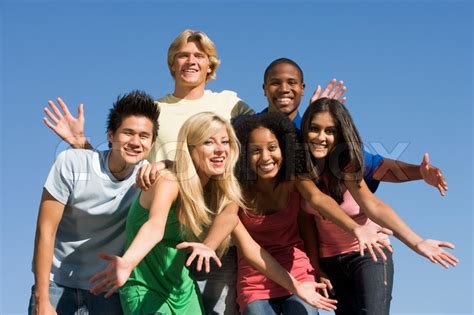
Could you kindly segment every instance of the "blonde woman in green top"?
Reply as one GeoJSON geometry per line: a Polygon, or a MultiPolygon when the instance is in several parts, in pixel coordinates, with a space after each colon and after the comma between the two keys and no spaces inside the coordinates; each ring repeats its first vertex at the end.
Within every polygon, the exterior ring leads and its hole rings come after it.
{"type": "MultiPolygon", "coordinates": [[[[95,284],[93,293],[107,291],[107,296],[122,286],[120,290],[122,306],[125,314],[203,314],[200,298],[196,290],[196,286],[184,264],[187,257],[187,251],[176,249],[176,245],[184,239],[201,241],[205,235],[215,216],[241,205],[241,197],[238,183],[233,174],[233,169],[238,157],[239,147],[234,133],[229,123],[217,115],[210,113],[200,113],[187,120],[180,130],[175,165],[173,170],[163,172],[150,190],[141,192],[131,207],[127,220],[127,249],[123,257],[100,254],[102,258],[109,261],[108,267],[91,279],[95,284]]],[[[202,244],[192,252],[208,264],[210,259],[214,259],[219,266],[220,262],[214,250],[202,244]]],[[[229,236],[214,247],[218,253],[222,253],[229,245],[229,236]]]]}

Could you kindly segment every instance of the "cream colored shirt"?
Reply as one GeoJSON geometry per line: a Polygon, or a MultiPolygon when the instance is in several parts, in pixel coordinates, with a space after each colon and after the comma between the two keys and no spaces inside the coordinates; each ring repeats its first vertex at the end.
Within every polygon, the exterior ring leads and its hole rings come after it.
{"type": "Polygon", "coordinates": [[[174,160],[175,158],[176,143],[179,131],[184,122],[190,117],[195,114],[206,111],[213,112],[229,120],[241,114],[252,114],[255,112],[249,106],[240,99],[235,92],[226,90],[219,92],[214,92],[209,90],[205,90],[204,94],[201,98],[193,100],[180,99],[170,94],[163,97],[155,102],[160,107],[159,126],[158,136],[155,144],[150,153],[148,160],[152,162],[160,161],[165,159],[174,160]]]}

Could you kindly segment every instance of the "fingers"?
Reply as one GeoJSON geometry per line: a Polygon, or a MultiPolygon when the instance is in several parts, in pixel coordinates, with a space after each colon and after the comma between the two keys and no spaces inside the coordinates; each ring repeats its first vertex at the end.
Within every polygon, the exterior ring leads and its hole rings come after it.
{"type": "Polygon", "coordinates": [[[179,243],[176,247],[176,249],[186,249],[191,245],[187,242],[183,242],[179,243]]]}
{"type": "Polygon", "coordinates": [[[213,256],[211,257],[220,269],[221,266],[222,268],[222,263],[218,257],[217,256],[213,256]]]}
{"type": "Polygon", "coordinates": [[[117,291],[119,287],[118,285],[115,285],[111,288],[110,288],[104,296],[106,298],[108,298],[117,291]]]}
{"type": "Polygon", "coordinates": [[[310,100],[310,104],[314,102],[315,101],[320,98],[321,88],[321,87],[319,84],[316,89],[313,93],[310,100]]]}
{"type": "Polygon", "coordinates": [[[54,102],[50,100],[49,102],[48,100],[48,104],[58,119],[60,119],[64,116],[62,114],[54,103],[54,102]]]}
{"type": "Polygon", "coordinates": [[[423,156],[422,161],[422,166],[426,166],[429,165],[429,154],[427,153],[426,152],[423,156]]]}
{"type": "MultiPolygon", "coordinates": [[[[186,266],[189,267],[192,263],[196,257],[198,255],[195,253],[193,251],[186,261],[186,266]]],[[[196,271],[201,271],[202,261],[201,262],[201,266],[197,265],[196,271]]]]}
{"type": "Polygon", "coordinates": [[[367,244],[367,250],[368,250],[373,261],[376,262],[378,261],[377,257],[373,249],[373,246],[375,246],[375,243],[374,245],[372,244],[367,244]]]}
{"type": "Polygon", "coordinates": [[[378,233],[382,233],[385,234],[389,236],[393,235],[393,231],[389,230],[391,229],[381,227],[378,231],[378,233]]]}
{"type": "Polygon", "coordinates": [[[103,252],[101,252],[97,254],[98,257],[102,259],[107,261],[111,261],[114,260],[115,256],[113,256],[103,252]]]}
{"type": "Polygon", "coordinates": [[[107,269],[104,269],[104,270],[93,275],[89,280],[92,283],[100,282],[98,281],[107,277],[107,269]]]}
{"type": "Polygon", "coordinates": [[[202,270],[202,268],[204,257],[200,255],[199,256],[197,262],[196,269],[198,272],[202,270]]]}
{"type": "Polygon", "coordinates": [[[82,121],[84,120],[84,113],[83,104],[81,104],[83,103],[79,104],[78,109],[78,119],[82,121]]]}
{"type": "Polygon", "coordinates": [[[380,256],[385,261],[387,261],[387,258],[382,248],[377,244],[376,244],[373,246],[377,249],[376,250],[380,256]]]}
{"type": "Polygon", "coordinates": [[[456,248],[455,247],[454,244],[450,243],[451,242],[439,241],[438,246],[441,247],[446,247],[452,249],[456,248]]]}
{"type": "MultiPolygon", "coordinates": [[[[46,106],[44,109],[43,109],[47,116],[48,116],[56,125],[59,121],[58,117],[51,112],[46,106]]],[[[50,101],[51,102],[50,100],[48,103],[48,105],[50,101]]],[[[54,107],[54,102],[53,105],[54,107]]]]}
{"type": "Polygon", "coordinates": [[[66,104],[64,102],[59,96],[57,99],[57,101],[58,103],[66,116],[71,116],[71,115],[66,104]]]}

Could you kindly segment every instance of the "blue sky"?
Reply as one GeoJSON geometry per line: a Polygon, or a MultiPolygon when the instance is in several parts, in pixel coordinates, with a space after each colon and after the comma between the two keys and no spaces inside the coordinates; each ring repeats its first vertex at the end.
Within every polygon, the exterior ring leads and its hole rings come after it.
{"type": "Polygon", "coordinates": [[[303,101],[305,107],[315,86],[335,77],[346,81],[348,105],[369,150],[418,164],[424,152],[430,152],[432,163],[442,169],[448,181],[449,191],[445,197],[440,197],[436,190],[420,182],[401,184],[382,184],[377,195],[390,205],[423,237],[452,241],[456,246],[455,254],[462,261],[457,267],[446,270],[417,255],[398,241],[394,241],[395,280],[392,307],[392,314],[472,314],[473,185],[472,90],[473,4],[469,1],[277,1],[63,1],[4,1],[0,3],[0,97],[1,141],[0,314],[25,314],[33,278],[30,269],[38,204],[43,184],[55,155],[66,147],[42,122],[42,110],[48,100],[60,96],[74,109],[80,101],[85,104],[87,134],[92,144],[99,147],[105,143],[105,120],[108,109],[117,96],[133,89],[143,89],[157,98],[173,90],[173,83],[166,65],[167,47],[177,34],[187,28],[203,30],[216,42],[222,64],[217,72],[219,78],[208,86],[217,91],[225,89],[233,90],[252,107],[260,111],[266,104],[261,87],[264,68],[276,57],[289,57],[299,63],[305,72],[306,95],[303,101]]]}

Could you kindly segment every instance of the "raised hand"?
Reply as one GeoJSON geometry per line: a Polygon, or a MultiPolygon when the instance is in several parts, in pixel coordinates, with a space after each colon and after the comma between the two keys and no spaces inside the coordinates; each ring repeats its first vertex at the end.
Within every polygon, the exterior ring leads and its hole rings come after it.
{"type": "MultiPolygon", "coordinates": [[[[381,256],[383,260],[387,260],[386,256],[382,249],[382,247],[386,245],[386,241],[381,237],[381,234],[385,234],[389,236],[394,234],[392,231],[386,228],[369,225],[364,225],[356,228],[354,232],[357,239],[359,243],[360,255],[363,256],[364,254],[364,249],[367,248],[373,260],[373,261],[377,262],[377,257],[375,251],[381,256]]],[[[387,249],[391,252],[394,250],[388,245],[387,249]]]]}
{"type": "Polygon", "coordinates": [[[108,261],[109,263],[107,267],[90,278],[90,281],[93,285],[89,292],[96,295],[102,292],[106,291],[105,298],[109,297],[120,287],[125,284],[129,277],[132,270],[131,265],[126,262],[122,257],[117,256],[109,255],[105,253],[99,253],[98,256],[102,259],[108,261]]]}
{"type": "Polygon", "coordinates": [[[85,123],[84,115],[83,104],[79,104],[77,118],[71,115],[67,106],[62,99],[58,97],[57,101],[63,112],[61,112],[52,100],[47,101],[51,109],[51,110],[45,106],[44,111],[48,117],[43,117],[43,122],[59,136],[59,137],[72,146],[76,148],[85,148],[87,143],[84,133],[84,121],[85,123]]]}
{"type": "Polygon", "coordinates": [[[310,104],[317,100],[317,99],[327,97],[327,98],[336,99],[340,101],[341,103],[345,103],[346,99],[346,97],[341,97],[344,93],[346,91],[347,87],[343,85],[344,83],[342,80],[338,82],[335,78],[328,83],[324,90],[322,90],[320,85],[318,85],[316,89],[313,93],[310,100],[310,104]]]}
{"type": "Polygon", "coordinates": [[[175,247],[178,249],[187,249],[191,251],[189,256],[186,262],[186,266],[189,267],[197,256],[197,261],[196,270],[201,272],[203,263],[204,261],[205,268],[205,272],[208,273],[210,272],[210,259],[213,259],[218,266],[219,267],[223,266],[220,260],[217,256],[214,250],[207,246],[201,243],[195,242],[182,242],[175,247]]]}
{"type": "Polygon", "coordinates": [[[420,172],[424,181],[428,184],[437,188],[441,195],[444,196],[446,191],[448,190],[447,183],[440,169],[434,166],[429,163],[429,157],[428,153],[425,153],[422,162],[420,166],[420,172]]]}
{"type": "Polygon", "coordinates": [[[337,301],[333,299],[330,299],[319,294],[316,290],[326,289],[326,285],[321,283],[313,282],[300,282],[295,285],[295,294],[307,303],[319,309],[328,311],[332,311],[336,309],[336,305],[337,301]]]}
{"type": "Polygon", "coordinates": [[[455,256],[445,251],[440,247],[446,247],[454,250],[454,245],[448,242],[439,241],[435,240],[428,239],[420,242],[415,245],[415,249],[419,254],[424,256],[429,259],[433,263],[442,265],[444,267],[448,269],[449,265],[456,266],[459,261],[455,256]]]}

